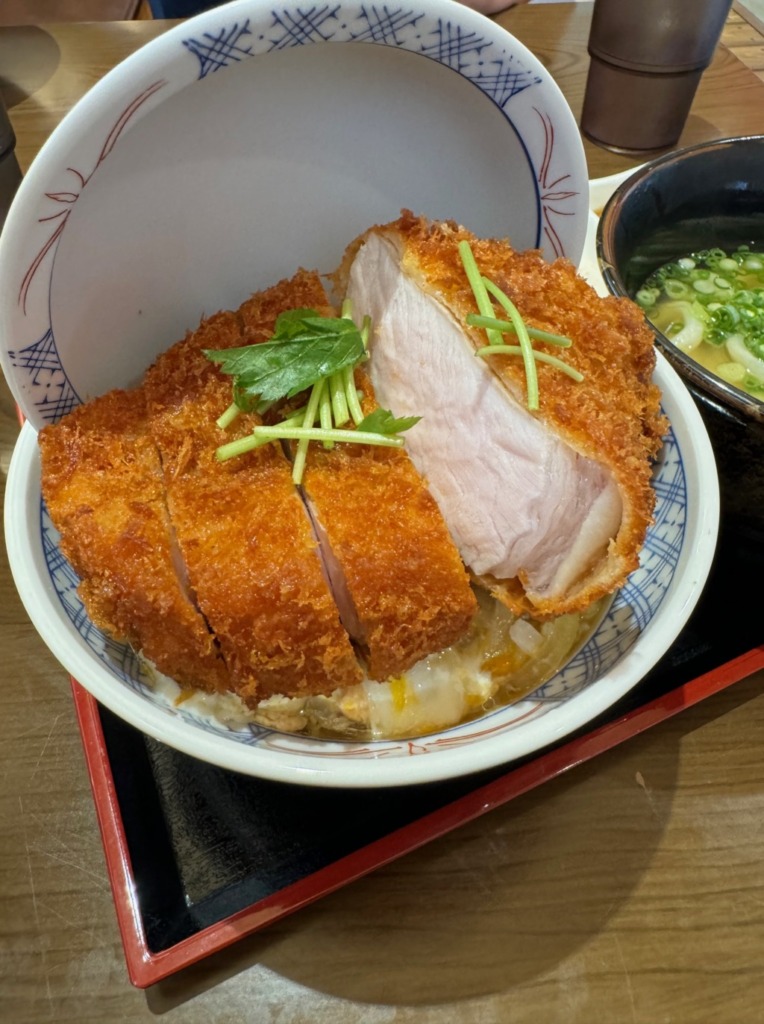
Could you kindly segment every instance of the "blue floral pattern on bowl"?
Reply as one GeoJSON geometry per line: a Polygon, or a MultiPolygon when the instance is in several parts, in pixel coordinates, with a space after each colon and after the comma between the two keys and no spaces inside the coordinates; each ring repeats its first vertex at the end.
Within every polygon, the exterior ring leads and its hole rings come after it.
{"type": "Polygon", "coordinates": [[[105,132],[97,152],[78,154],[78,163],[66,168],[59,182],[45,187],[39,222],[47,231],[29,264],[19,269],[18,302],[23,313],[33,281],[47,276],[49,322],[37,327],[28,325],[33,337],[17,332],[3,355],[16,395],[27,416],[38,426],[57,421],[83,400],[56,343],[55,314],[51,296],[56,250],[80,195],[127,131],[165,95],[194,83],[202,89],[207,78],[257,55],[317,43],[349,43],[393,47],[420,55],[460,75],[483,92],[502,113],[524,148],[536,182],[538,236],[535,244],[558,256],[568,255],[561,227],[579,203],[581,191],[565,168],[559,169],[555,146],[560,127],[543,90],[557,87],[541,65],[526,66],[509,45],[511,38],[496,37],[495,30],[475,29],[473,12],[455,12],[446,19],[417,4],[396,6],[370,4],[289,6],[247,17],[247,3],[229,5],[188,21],[195,29],[179,35],[176,62],[163,77],[152,80],[127,100],[105,132]],[[512,119],[513,105],[526,93],[533,93],[532,114],[538,124],[532,138],[520,135],[512,119]]]}
{"type": "Polygon", "coordinates": [[[475,721],[453,727],[430,739],[352,743],[318,744],[253,724],[233,728],[207,716],[185,703],[173,707],[165,695],[153,689],[151,672],[127,645],[117,643],[92,624],[76,592],[77,578],[59,550],[57,533],[41,503],[41,538],[51,582],[74,629],[116,680],[140,693],[142,697],[201,729],[249,745],[264,745],[271,749],[297,750],[310,756],[335,758],[344,754],[355,757],[410,756],[481,740],[487,736],[509,732],[530,719],[545,715],[556,704],[576,696],[616,666],[631,649],[658,612],[669,590],[685,541],[687,486],[681,451],[673,431],[669,431],[654,477],[657,502],[654,524],[649,528],[639,567],[616,596],[602,624],[589,641],[559,674],[513,706],[496,710],[475,721]]]}

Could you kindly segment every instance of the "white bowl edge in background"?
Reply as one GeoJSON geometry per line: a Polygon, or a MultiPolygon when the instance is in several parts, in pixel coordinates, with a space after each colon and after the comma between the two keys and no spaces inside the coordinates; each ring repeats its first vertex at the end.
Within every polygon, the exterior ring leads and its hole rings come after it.
{"type": "Polygon", "coordinates": [[[425,215],[459,220],[480,234],[509,234],[533,229],[518,247],[542,244],[577,261],[585,239],[588,189],[584,151],[575,120],[556,83],[534,55],[502,27],[453,0],[421,0],[403,13],[349,2],[309,13],[290,3],[240,0],[191,17],[141,48],[104,76],[62,120],[24,176],[0,238],[0,360],[17,402],[37,429],[77,404],[113,387],[132,385],[161,350],[215,309],[237,307],[251,292],[308,265],[327,272],[337,266],[345,244],[372,223],[397,217],[403,205],[425,215]]]}
{"type": "MultiPolygon", "coordinates": [[[[328,270],[335,265],[340,230],[346,243],[377,216],[358,224],[323,223],[333,233],[329,246],[302,253],[303,237],[291,229],[275,264],[258,262],[246,248],[227,253],[219,238],[262,241],[231,204],[219,235],[214,210],[180,202],[176,210],[187,215],[174,224],[185,245],[156,253],[124,210],[141,211],[141,187],[146,175],[147,203],[163,224],[163,199],[183,190],[183,176],[162,180],[159,192],[150,174],[173,171],[173,157],[186,154],[203,96],[222,96],[220,109],[228,113],[230,93],[259,79],[263,65],[247,62],[205,79],[176,81],[173,76],[196,42],[228,19],[251,17],[253,26],[268,24],[277,5],[260,0],[239,0],[185,21],[139,51],[97,83],[50,137],[22,184],[0,241],[0,330],[4,339],[3,368],[29,422],[23,429],[10,465],[5,506],[7,548],[12,571],[27,613],[56,658],[98,701],[141,731],[184,752],[235,771],[286,782],[324,786],[367,787],[413,784],[458,776],[508,762],[538,750],[590,721],[640,681],[679,633],[696,602],[712,560],[718,520],[718,491],[713,456],[700,417],[670,367],[659,357],[657,380],[664,386],[669,417],[676,419],[677,443],[674,451],[689,489],[686,532],[674,576],[667,581],[656,620],[628,625],[637,643],[608,672],[577,688],[551,687],[536,713],[515,727],[516,710],[495,712],[473,723],[407,742],[327,743],[260,730],[246,741],[216,732],[136,688],[135,681],[120,682],[100,661],[71,622],[51,577],[51,566],[61,560],[57,547],[45,551],[36,430],[57,418],[66,404],[46,405],[45,388],[54,384],[71,404],[109,388],[133,383],[155,355],[214,309],[236,305],[251,291],[304,263],[328,270]],[[103,137],[129,99],[147,116],[131,120],[102,160],[103,137]],[[62,234],[46,249],[51,213],[73,211],[62,234]],[[207,275],[202,296],[182,276],[185,258],[207,275]],[[178,150],[157,148],[151,133],[171,127],[179,133],[178,150]],[[28,352],[30,365],[42,353],[49,378],[37,380],[16,357],[28,352]],[[19,275],[25,285],[31,269],[34,292],[28,292],[31,328],[20,310],[19,275]],[[71,341],[78,365],[69,382],[67,358],[57,350],[71,341]],[[125,266],[141,275],[139,288],[124,293],[125,266]],[[239,268],[249,258],[261,281],[239,268]],[[150,118],[169,99],[165,120],[150,118]],[[160,154],[159,171],[143,155],[160,154]],[[86,287],[104,268],[92,295],[86,287]],[[160,298],[165,306],[158,314],[151,305],[160,298]],[[79,173],[83,185],[67,193],[79,173]]],[[[583,199],[599,201],[608,178],[586,182],[583,148],[575,121],[556,84],[535,57],[519,43],[513,70],[524,60],[544,84],[538,95],[550,98],[540,120],[530,87],[511,94],[530,127],[527,143],[548,156],[551,137],[570,160],[561,170],[544,162],[533,190],[537,203],[547,185],[557,211],[567,201],[572,214],[561,217],[576,262],[591,233],[592,218],[583,199]]],[[[421,22],[430,32],[454,29],[457,49],[443,51],[482,69],[487,52],[477,44],[488,35],[492,46],[517,44],[502,28],[457,3],[420,0],[421,22]]],[[[471,185],[474,210],[490,221],[483,234],[505,234],[506,168],[499,162],[493,192],[471,185]]],[[[438,166],[441,173],[422,182],[431,191],[447,175],[441,203],[466,196],[464,159],[437,160],[437,142],[427,153],[426,167],[438,166]]],[[[200,146],[199,183],[208,187],[204,195],[228,194],[221,184],[252,169],[245,161],[217,172],[218,151],[200,146]]],[[[281,72],[303,58],[291,50],[277,69],[285,89],[289,79],[281,72]]],[[[417,65],[416,82],[428,81],[436,63],[428,59],[417,65]]],[[[312,68],[321,57],[317,46],[303,57],[312,68]]],[[[372,97],[383,113],[389,87],[372,97]]],[[[474,226],[459,209],[441,213],[474,226]]],[[[357,3],[344,5],[358,19],[365,8],[357,3]]],[[[470,81],[468,105],[481,95],[470,81]]],[[[504,109],[503,127],[517,128],[504,109]]],[[[310,170],[318,175],[322,163],[314,158],[310,170]]],[[[422,121],[408,122],[415,138],[422,121]]],[[[446,75],[446,89],[454,89],[454,75],[446,75]]],[[[449,116],[448,125],[472,124],[449,116]]],[[[405,200],[386,213],[396,217],[405,200]]],[[[308,210],[321,206],[309,194],[308,210]]],[[[438,94],[427,93],[429,111],[438,94]]],[[[274,253],[272,238],[263,252],[274,253]]],[[[247,143],[246,131],[234,140],[247,143]]]]}
{"type": "MultiPolygon", "coordinates": [[[[462,726],[404,743],[381,741],[366,743],[358,757],[350,744],[309,741],[274,733],[260,745],[252,745],[208,731],[177,717],[170,706],[159,705],[107,674],[72,628],[47,573],[39,517],[26,515],[26,509],[40,508],[40,484],[36,434],[31,425],[24,426],[11,462],[6,493],[6,531],[9,562],[27,613],[56,658],[97,700],[138,729],[186,753],[231,770],[284,782],[337,787],[371,787],[413,784],[454,777],[513,761],[555,742],[603,712],[636,685],[668,649],[685,624],[698,599],[712,562],[719,522],[719,491],[713,452],[700,416],[688,392],[668,363],[659,354],[656,376],[663,390],[667,415],[673,420],[687,487],[687,523],[680,558],[659,612],[635,644],[610,671],[570,697],[550,702],[541,716],[527,720],[521,726],[478,741],[464,740],[462,726]]],[[[487,733],[503,712],[495,712],[481,720],[487,733]]],[[[514,706],[518,714],[533,699],[514,706]]]]}

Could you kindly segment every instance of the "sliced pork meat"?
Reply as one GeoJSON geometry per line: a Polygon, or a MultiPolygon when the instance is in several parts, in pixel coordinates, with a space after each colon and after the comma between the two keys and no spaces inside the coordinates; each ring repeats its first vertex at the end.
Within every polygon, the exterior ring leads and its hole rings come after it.
{"type": "MultiPolygon", "coordinates": [[[[368,675],[382,679],[401,673],[427,655],[450,646],[468,632],[478,606],[468,576],[437,507],[416,469],[403,451],[340,443],[332,451],[311,445],[302,491],[294,486],[288,453],[276,442],[223,462],[215,457],[219,445],[247,436],[262,418],[243,412],[226,431],[216,421],[231,403],[231,382],[204,352],[262,342],[272,336],[277,316],[285,310],[310,308],[334,316],[318,273],[303,271],[251,297],[238,310],[216,313],[158,358],[136,390],[112,392],[81,407],[41,434],[44,494],[67,555],[81,578],[81,592],[92,620],[114,636],[126,640],[182,685],[233,691],[252,706],[274,695],[298,697],[349,689],[368,675]]],[[[367,412],[376,407],[370,383],[359,370],[367,412]]]]}
{"type": "Polygon", "coordinates": [[[214,639],[187,588],[167,512],[159,457],[148,431],[144,394],[140,391],[114,391],[74,410],[57,425],[44,428],[39,435],[43,495],[50,515],[61,536],[61,549],[82,580],[78,590],[91,619],[110,635],[126,641],[181,685],[215,691],[227,690],[229,684],[227,671],[214,639]]]}
{"type": "Polygon", "coordinates": [[[326,693],[357,682],[362,674],[325,577],[314,534],[302,501],[292,482],[290,464],[278,445],[269,444],[224,463],[215,459],[216,447],[250,431],[256,419],[244,415],[231,431],[222,431],[215,422],[231,402],[230,378],[224,378],[202,351],[241,345],[244,328],[239,313],[226,312],[210,317],[192,334],[163,354],[149,370],[144,381],[152,433],[161,456],[170,514],[198,603],[219,641],[231,675],[231,686],[246,701],[253,704],[272,694],[326,693]]]}
{"type": "MultiPolygon", "coordinates": [[[[316,445],[309,450],[303,484],[309,508],[323,542],[322,546],[344,624],[362,650],[370,678],[382,680],[404,673],[423,657],[450,646],[466,634],[478,607],[468,576],[435,501],[404,450],[355,444],[340,444],[329,450],[316,445]]],[[[368,377],[360,368],[356,370],[356,385],[363,393],[362,405],[365,416],[378,407],[368,377]]]]}
{"type": "MultiPolygon", "coordinates": [[[[469,579],[435,501],[406,453],[402,450],[354,444],[339,444],[331,449],[310,445],[301,489],[319,542],[325,570],[344,625],[361,653],[367,673],[376,680],[401,674],[426,655],[450,646],[467,633],[478,606],[469,579]]],[[[326,315],[334,315],[319,274],[302,269],[286,284],[250,298],[239,310],[248,339],[255,343],[270,337],[277,314],[287,308],[312,308],[326,315]]],[[[363,392],[362,409],[366,415],[377,407],[368,376],[358,368],[355,382],[363,392]]]]}
{"type": "MultiPolygon", "coordinates": [[[[473,575],[515,610],[543,616],[578,610],[621,585],[636,565],[655,502],[651,484],[651,458],[658,452],[665,424],[659,410],[659,393],[651,381],[654,358],[653,339],[638,308],[626,300],[600,299],[564,259],[548,266],[538,252],[516,252],[504,241],[477,239],[455,223],[433,224],[405,213],[397,222],[370,230],[350,246],[337,277],[337,289],[348,296],[357,315],[370,314],[373,323],[370,374],[378,401],[398,415],[420,414],[423,418],[407,439],[407,449],[439,505],[464,560],[473,575]],[[572,338],[573,346],[561,355],[585,377],[581,384],[552,367],[538,363],[540,409],[532,414],[526,407],[523,361],[511,356],[475,357],[475,348],[485,343],[485,332],[466,327],[465,317],[478,309],[457,252],[460,240],[469,240],[481,271],[509,296],[529,325],[572,338]]],[[[560,351],[537,341],[534,347],[558,355],[560,351]]]]}
{"type": "MultiPolygon", "coordinates": [[[[477,240],[455,224],[430,224],[407,213],[393,224],[371,229],[351,246],[335,283],[351,300],[355,318],[373,317],[370,370],[355,369],[365,413],[381,405],[400,415],[421,416],[403,450],[345,443],[309,446],[301,488],[294,487],[288,449],[270,442],[224,462],[215,457],[218,446],[248,435],[261,417],[244,412],[224,431],[216,423],[231,401],[231,383],[204,351],[267,341],[284,310],[311,309],[334,316],[318,273],[303,271],[252,297],[237,310],[215,314],[157,359],[135,391],[114,391],[82,407],[40,434],[44,498],[62,537],[62,549],[82,578],[81,593],[93,621],[116,637],[125,639],[183,686],[234,691],[252,707],[273,696],[302,697],[346,691],[364,678],[394,679],[427,656],[470,638],[477,605],[471,582],[477,581],[515,611],[541,617],[581,610],[621,584],[636,564],[655,502],[649,474],[665,428],[652,378],[653,342],[639,310],[626,300],[600,300],[564,260],[547,266],[538,253],[515,253],[506,242],[477,240]],[[540,410],[527,411],[523,363],[509,356],[475,357],[482,333],[464,325],[476,305],[456,249],[461,239],[470,241],[480,269],[513,299],[527,323],[574,339],[564,358],[585,376],[580,384],[550,366],[539,364],[540,410]]],[[[286,407],[266,414],[280,419],[286,407]]]]}

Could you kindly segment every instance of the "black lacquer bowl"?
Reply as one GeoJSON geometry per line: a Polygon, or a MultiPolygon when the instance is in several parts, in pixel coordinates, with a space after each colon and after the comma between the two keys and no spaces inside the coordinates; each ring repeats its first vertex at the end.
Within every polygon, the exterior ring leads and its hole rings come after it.
{"type": "MultiPolygon", "coordinates": [[[[616,189],[602,210],[595,243],[599,265],[608,290],[615,295],[633,297],[651,273],[665,263],[697,250],[715,247],[731,250],[743,244],[764,248],[764,136],[748,136],[708,142],[672,152],[642,166],[616,189]]],[[[764,403],[721,379],[678,348],[654,326],[657,344],[681,376],[698,405],[712,441],[724,487],[722,522],[751,534],[754,543],[764,541],[764,403]]]]}

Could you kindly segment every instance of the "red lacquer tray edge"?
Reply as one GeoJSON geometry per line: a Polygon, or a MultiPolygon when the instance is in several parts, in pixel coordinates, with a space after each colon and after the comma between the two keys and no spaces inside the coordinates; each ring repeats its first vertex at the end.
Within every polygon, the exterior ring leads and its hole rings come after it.
{"type": "Polygon", "coordinates": [[[130,856],[96,700],[72,678],[73,694],[106,860],[130,980],[137,988],[147,987],[390,862],[482,814],[509,801],[612,748],[739,681],[764,666],[764,645],[748,652],[594,730],[549,751],[402,828],[395,831],[237,913],[157,954],[148,948],[139,910],[130,856]]]}

